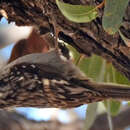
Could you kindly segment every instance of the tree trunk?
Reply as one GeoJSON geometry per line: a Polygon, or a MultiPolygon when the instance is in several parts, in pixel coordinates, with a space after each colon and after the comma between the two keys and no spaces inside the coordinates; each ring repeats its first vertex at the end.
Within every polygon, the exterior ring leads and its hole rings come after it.
{"type": "MultiPolygon", "coordinates": [[[[71,74],[76,74],[76,72],[80,72],[70,63],[68,62],[61,61],[55,52],[51,52],[47,54],[30,55],[17,60],[13,63],[8,65],[3,69],[1,69],[0,76],[0,107],[3,108],[14,106],[23,106],[56,107],[60,107],[64,108],[75,107],[84,104],[102,100],[110,98],[130,99],[130,88],[125,89],[118,86],[119,89],[115,88],[115,86],[100,84],[96,85],[87,79],[86,81],[80,79],[79,73],[76,78],[71,74]],[[103,86],[103,89],[102,89],[98,86],[103,86]],[[48,83],[48,79],[53,81],[49,82],[48,83]],[[34,59],[40,57],[40,58],[36,60],[34,59]],[[54,63],[58,60],[57,64],[54,63]],[[47,66],[48,63],[51,66],[47,66]],[[53,75],[48,75],[51,73],[53,75]],[[40,63],[43,62],[43,64],[40,63]]],[[[101,21],[102,17],[103,10],[100,8],[100,16],[91,22],[82,24],[74,23],[67,20],[61,13],[57,7],[54,0],[28,0],[30,1],[22,0],[17,1],[9,0],[2,0],[0,3],[0,14],[8,17],[8,22],[15,21],[17,25],[28,25],[35,26],[40,34],[45,34],[49,32],[53,32],[56,28],[59,33],[58,37],[74,47],[81,53],[85,54],[86,56],[90,56],[94,54],[101,56],[114,65],[116,69],[126,76],[130,80],[130,50],[121,39],[118,33],[114,35],[109,35],[103,30],[101,21]]],[[[124,25],[122,25],[121,30],[125,36],[129,37],[130,23],[129,24],[130,18],[129,14],[130,8],[129,4],[124,19],[124,25]]],[[[85,0],[70,0],[69,3],[76,4],[90,4],[85,0]]],[[[91,3],[95,5],[97,3],[91,3]]]]}
{"type": "MultiPolygon", "coordinates": [[[[103,11],[101,8],[100,12],[100,16],[91,22],[90,23],[86,23],[80,24],[71,22],[66,19],[61,13],[57,7],[55,1],[53,0],[31,0],[27,1],[25,0],[21,0],[15,1],[11,0],[5,1],[7,0],[2,0],[0,3],[0,9],[2,9],[6,11],[8,18],[9,22],[14,21],[15,21],[17,25],[31,25],[36,26],[41,34],[43,34],[52,31],[52,27],[55,26],[60,32],[59,34],[59,38],[65,41],[74,47],[81,53],[85,54],[87,56],[91,56],[92,54],[96,54],[100,56],[101,56],[114,65],[116,69],[126,76],[129,80],[130,78],[130,48],[128,48],[120,37],[118,33],[114,35],[110,35],[105,32],[102,27],[102,22],[101,22],[103,11]]],[[[130,8],[130,3],[127,8],[125,16],[123,20],[124,20],[124,24],[121,26],[121,30],[123,34],[129,38],[130,38],[130,34],[129,29],[130,31],[130,14],[129,16],[130,8]]],[[[65,2],[68,2],[74,4],[88,4],[91,2],[84,0],[65,0],[65,2]]],[[[91,4],[95,5],[97,4],[93,3],[91,4]]],[[[96,1],[98,4],[98,0],[96,1]]]]}

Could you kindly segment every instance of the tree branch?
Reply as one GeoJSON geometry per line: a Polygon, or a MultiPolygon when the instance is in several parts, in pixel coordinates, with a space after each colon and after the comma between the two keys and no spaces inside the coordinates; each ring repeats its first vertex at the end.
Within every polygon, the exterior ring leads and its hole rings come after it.
{"type": "Polygon", "coordinates": [[[88,103],[90,103],[112,98],[115,99],[130,100],[130,86],[120,85],[110,84],[96,83],[88,79],[72,62],[62,55],[60,51],[54,50],[44,54],[40,53],[32,54],[21,57],[15,60],[1,69],[0,74],[0,108],[13,107],[15,106],[20,107],[28,106],[28,107],[32,106],[39,107],[50,107],[67,108],[76,107],[88,103]]]}
{"type": "MultiPolygon", "coordinates": [[[[65,19],[58,9],[56,5],[54,0],[44,0],[36,1],[32,0],[28,1],[23,0],[15,1],[11,1],[13,0],[8,1],[2,0],[0,3],[0,8],[5,10],[8,16],[8,20],[10,21],[14,21],[19,25],[32,25],[37,26],[41,34],[43,34],[52,30],[52,25],[58,27],[59,31],[60,29],[59,38],[63,40],[70,44],[82,53],[83,53],[88,56],[92,55],[93,53],[103,57],[114,65],[116,69],[122,73],[129,79],[130,79],[130,50],[121,39],[118,33],[114,35],[109,35],[103,30],[101,21],[102,15],[102,10],[100,10],[100,15],[97,19],[92,22],[84,24],[79,24],[71,22],[65,19]],[[55,18],[55,23],[54,21],[55,18]]],[[[124,23],[121,28],[121,30],[125,36],[129,37],[130,35],[128,30],[130,30],[129,22],[130,20],[129,14],[130,10],[130,5],[128,5],[124,19],[124,23]]],[[[79,0],[78,3],[86,4],[86,2],[82,0],[79,0]]],[[[70,0],[69,2],[75,4],[77,4],[77,1],[70,0]]]]}

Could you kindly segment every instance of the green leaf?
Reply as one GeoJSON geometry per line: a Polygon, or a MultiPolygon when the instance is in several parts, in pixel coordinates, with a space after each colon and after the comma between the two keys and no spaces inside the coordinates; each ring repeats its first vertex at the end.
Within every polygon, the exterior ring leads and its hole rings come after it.
{"type": "Polygon", "coordinates": [[[112,64],[107,64],[106,71],[104,79],[104,82],[108,82],[120,84],[130,85],[130,81],[124,76],[113,67],[112,64]],[[108,81],[107,77],[108,79],[108,74],[109,76],[109,81],[108,81]]]}
{"type": "MultiPolygon", "coordinates": [[[[89,77],[90,77],[97,82],[108,82],[122,84],[128,84],[129,86],[130,82],[126,77],[125,77],[117,71],[115,69],[112,65],[113,64],[107,64],[105,60],[102,58],[98,56],[94,55],[91,57],[82,59],[78,66],[79,66],[80,69],[89,77]]],[[[114,116],[117,115],[120,109],[121,103],[119,101],[113,100],[109,100],[110,108],[109,107],[110,111],[110,114],[114,116]]],[[[74,55],[75,62],[77,61],[80,56],[80,55],[74,48],[70,47],[70,49],[74,55]]],[[[106,110],[108,110],[107,106],[105,104],[106,110]]]]}
{"type": "MultiPolygon", "coordinates": [[[[80,65],[78,65],[81,70],[89,77],[93,78],[93,80],[97,81],[101,81],[100,82],[104,80],[105,68],[105,63],[104,61],[106,60],[102,60],[102,58],[98,56],[94,55],[90,58],[83,58],[79,64],[80,65]]],[[[89,129],[92,125],[95,120],[97,113],[97,109],[98,103],[91,103],[90,105],[89,103],[86,111],[86,116],[84,130],[89,130],[89,129]]],[[[77,52],[73,47],[69,46],[68,46],[72,53],[74,57],[74,61],[76,64],[78,59],[79,61],[80,53],[77,52]]]]}
{"type": "Polygon", "coordinates": [[[82,71],[89,77],[90,77],[95,81],[99,82],[104,81],[105,66],[105,62],[104,61],[101,57],[94,55],[93,56],[89,58],[85,58],[80,62],[79,66],[82,71]]]}
{"type": "MultiPolygon", "coordinates": [[[[123,82],[120,80],[124,77],[122,76],[121,75],[121,74],[116,71],[111,64],[107,64],[106,71],[104,79],[105,82],[118,83],[124,83],[125,80],[123,82]],[[116,79],[120,78],[119,79],[119,80],[116,79]]],[[[106,108],[106,110],[109,110],[109,112],[107,112],[113,116],[117,115],[119,112],[121,104],[119,101],[113,100],[108,100],[103,102],[105,103],[104,104],[106,108]],[[110,106],[107,105],[108,103],[109,105],[110,106]]],[[[125,76],[124,78],[125,79],[125,76]]],[[[126,81],[125,83],[126,84],[126,81]]]]}
{"type": "Polygon", "coordinates": [[[105,99],[104,104],[107,109],[108,105],[108,101],[110,105],[110,114],[113,116],[115,116],[119,113],[121,104],[119,101],[113,100],[106,100],[105,99]]]}
{"type": "MultiPolygon", "coordinates": [[[[105,59],[104,61],[101,57],[94,55],[90,58],[85,59],[85,58],[81,61],[80,66],[79,66],[81,70],[83,70],[86,74],[88,76],[92,78],[94,78],[92,79],[98,82],[100,82],[104,80],[105,68],[106,64],[105,59]]],[[[94,122],[96,118],[97,113],[97,109],[98,103],[93,103],[89,104],[87,108],[86,113],[85,125],[84,130],[89,130],[89,129],[92,125],[94,122]]]]}
{"type": "Polygon", "coordinates": [[[125,13],[126,8],[128,4],[128,1],[130,0],[106,0],[104,12],[103,21],[103,26],[104,30],[110,34],[113,34],[117,32],[119,28],[122,23],[122,19],[125,13]]]}
{"type": "Polygon", "coordinates": [[[86,112],[86,116],[85,123],[84,130],[89,130],[89,129],[92,125],[95,120],[97,113],[97,109],[98,103],[92,103],[88,105],[86,112]]]}
{"type": "Polygon", "coordinates": [[[61,2],[58,0],[56,0],[56,3],[58,7],[62,13],[68,20],[78,23],[84,23],[89,22],[96,18],[98,15],[97,8],[93,6],[81,5],[73,5],[61,2]]]}
{"type": "Polygon", "coordinates": [[[109,127],[110,130],[113,130],[113,126],[112,121],[111,113],[110,109],[111,111],[110,106],[110,100],[107,100],[107,116],[109,127]]]}

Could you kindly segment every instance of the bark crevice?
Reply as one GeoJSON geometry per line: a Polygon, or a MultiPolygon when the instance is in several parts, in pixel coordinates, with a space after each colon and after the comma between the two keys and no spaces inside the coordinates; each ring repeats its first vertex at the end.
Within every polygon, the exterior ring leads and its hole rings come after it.
{"type": "MultiPolygon", "coordinates": [[[[28,1],[24,0],[15,1],[9,0],[10,1],[2,0],[0,3],[0,9],[4,9],[7,12],[9,21],[15,21],[17,25],[32,25],[38,28],[39,32],[43,34],[49,31],[52,31],[51,28],[52,25],[56,26],[60,31],[59,38],[67,42],[74,47],[81,53],[85,54],[87,56],[91,56],[92,54],[96,54],[105,58],[107,61],[112,62],[116,69],[126,76],[129,80],[130,78],[130,48],[126,46],[124,42],[121,39],[118,33],[114,35],[109,35],[103,30],[102,25],[101,19],[102,19],[103,10],[101,8],[100,12],[100,16],[95,20],[89,23],[79,24],[68,21],[60,12],[57,7],[54,0],[38,0],[40,1],[32,0],[28,1]]],[[[127,8],[126,13],[124,19],[124,25],[122,25],[121,30],[125,36],[130,36],[130,32],[127,30],[130,30],[130,24],[129,22],[130,16],[128,12],[130,12],[130,3],[127,8]]],[[[87,3],[82,0],[78,1],[78,3],[84,4],[87,3]]],[[[75,4],[77,4],[77,1],[70,0],[69,2],[75,4]]],[[[97,4],[95,3],[91,3],[95,5],[97,4]]],[[[89,3],[89,1],[86,2],[89,3]]]]}

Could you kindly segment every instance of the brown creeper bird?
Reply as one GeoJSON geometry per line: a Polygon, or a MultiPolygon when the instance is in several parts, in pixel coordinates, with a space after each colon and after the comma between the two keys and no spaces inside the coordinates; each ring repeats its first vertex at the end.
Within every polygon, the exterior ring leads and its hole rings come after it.
{"type": "Polygon", "coordinates": [[[114,99],[130,100],[130,87],[123,85],[106,84],[100,83],[96,83],[87,78],[72,62],[65,57],[64,58],[58,50],[54,50],[44,54],[42,53],[31,54],[21,57],[17,59],[1,69],[0,74],[0,108],[3,108],[13,106],[22,106],[50,107],[65,108],[69,108],[79,106],[83,104],[95,102],[113,98],[114,99]]]}

